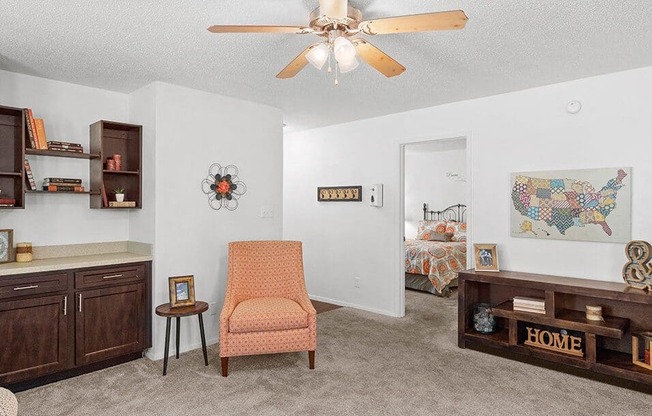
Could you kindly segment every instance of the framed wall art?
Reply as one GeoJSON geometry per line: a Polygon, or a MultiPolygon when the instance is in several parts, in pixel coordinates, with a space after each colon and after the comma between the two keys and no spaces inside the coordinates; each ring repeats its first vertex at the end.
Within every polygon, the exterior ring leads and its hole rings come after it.
{"type": "Polygon", "coordinates": [[[339,186],[335,187],[317,187],[317,197],[319,202],[336,202],[340,201],[345,202],[358,201],[362,201],[362,186],[339,186]]]}
{"type": "Polygon", "coordinates": [[[475,271],[499,271],[498,259],[497,252],[497,248],[496,244],[474,244],[475,262],[475,271]]]}
{"type": "Polygon", "coordinates": [[[511,236],[516,237],[626,243],[631,240],[631,211],[632,169],[627,167],[513,173],[511,177],[511,236]]]}
{"type": "Polygon", "coordinates": [[[169,277],[169,286],[170,304],[172,308],[186,306],[191,306],[195,304],[194,276],[192,274],[188,276],[183,276],[169,277]]]}
{"type": "Polygon", "coordinates": [[[2,229],[0,232],[0,263],[6,263],[14,261],[13,233],[13,229],[2,229]]]}

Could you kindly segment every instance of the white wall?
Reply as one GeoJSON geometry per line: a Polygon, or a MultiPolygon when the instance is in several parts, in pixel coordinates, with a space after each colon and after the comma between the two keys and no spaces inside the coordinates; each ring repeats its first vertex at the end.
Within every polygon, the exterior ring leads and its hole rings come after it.
{"type": "Polygon", "coordinates": [[[454,204],[466,204],[466,183],[464,179],[466,174],[466,141],[462,139],[454,139],[452,140],[441,140],[419,144],[413,144],[405,146],[404,166],[405,226],[405,238],[410,239],[416,238],[418,222],[423,219],[423,204],[427,202],[429,210],[442,210],[454,204]]]}
{"type": "MultiPolygon", "coordinates": [[[[44,118],[47,139],[82,143],[87,152],[89,148],[89,125],[99,120],[128,121],[129,101],[127,95],[103,90],[4,71],[0,71],[0,105],[32,108],[36,118],[44,118]]],[[[30,241],[37,246],[127,240],[129,236],[129,213],[89,209],[89,195],[66,195],[26,194],[25,199],[25,210],[0,210],[0,228],[14,229],[14,241],[30,241]]],[[[77,177],[82,179],[85,186],[89,189],[89,161],[81,159],[58,158],[29,155],[28,159],[39,187],[44,177],[77,177]]]]}
{"type": "Polygon", "coordinates": [[[471,201],[470,225],[473,242],[498,242],[501,268],[506,269],[622,282],[621,269],[625,261],[623,244],[539,240],[513,238],[509,236],[510,172],[628,166],[633,167],[632,238],[649,240],[652,233],[652,195],[646,188],[652,176],[652,117],[652,67],[644,68],[511,93],[290,134],[285,138],[284,238],[304,240],[308,286],[312,295],[394,315],[400,315],[401,254],[398,248],[400,239],[399,144],[440,138],[465,136],[470,141],[471,201]],[[371,183],[385,183],[385,208],[376,209],[358,204],[318,204],[315,200],[315,188],[320,185],[371,183]],[[574,116],[565,112],[566,104],[573,99],[582,100],[583,110],[574,116]],[[354,289],[353,276],[361,276],[361,288],[354,289]]]}
{"type": "MultiPolygon", "coordinates": [[[[151,86],[152,90],[140,90],[132,95],[132,105],[144,109],[143,103],[153,99],[148,108],[155,108],[155,149],[146,150],[155,153],[154,213],[155,225],[154,247],[155,263],[153,293],[153,305],[168,302],[168,277],[194,274],[196,299],[215,304],[215,316],[206,313],[204,319],[207,341],[217,342],[219,327],[218,320],[225,293],[227,274],[227,242],[237,240],[280,239],[282,235],[282,115],[279,109],[158,82],[151,86]],[[240,207],[234,211],[223,209],[216,211],[209,207],[207,197],[201,190],[201,181],[208,176],[208,168],[215,162],[224,166],[232,164],[239,168],[240,178],[247,185],[247,193],[240,198],[240,207]],[[261,206],[272,206],[275,214],[273,218],[263,218],[259,216],[261,206]]],[[[196,319],[184,319],[182,325],[181,351],[199,347],[200,338],[196,319]]],[[[154,315],[153,336],[154,345],[149,355],[157,359],[163,357],[165,320],[154,315]]],[[[135,121],[140,114],[132,114],[135,121]]]]}

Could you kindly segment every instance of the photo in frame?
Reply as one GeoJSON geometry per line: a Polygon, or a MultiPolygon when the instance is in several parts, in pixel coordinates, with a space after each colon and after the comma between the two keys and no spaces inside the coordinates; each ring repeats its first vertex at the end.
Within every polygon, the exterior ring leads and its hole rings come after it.
{"type": "Polygon", "coordinates": [[[2,229],[0,232],[0,263],[4,263],[13,262],[14,260],[13,232],[13,229],[2,229]]]}
{"type": "Polygon", "coordinates": [[[187,306],[191,306],[195,304],[194,275],[189,275],[187,276],[181,276],[169,277],[169,290],[170,304],[172,308],[187,306]]]}
{"type": "Polygon", "coordinates": [[[475,271],[499,271],[499,268],[497,252],[497,244],[474,244],[475,264],[475,271]]]}

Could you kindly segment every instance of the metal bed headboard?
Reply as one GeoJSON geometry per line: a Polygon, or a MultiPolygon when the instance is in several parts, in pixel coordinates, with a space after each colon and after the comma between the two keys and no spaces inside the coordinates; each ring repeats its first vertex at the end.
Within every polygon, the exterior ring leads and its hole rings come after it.
{"type": "Polygon", "coordinates": [[[466,222],[466,205],[460,204],[452,205],[440,211],[428,210],[428,206],[426,202],[423,205],[424,220],[454,221],[461,222],[466,222]]]}

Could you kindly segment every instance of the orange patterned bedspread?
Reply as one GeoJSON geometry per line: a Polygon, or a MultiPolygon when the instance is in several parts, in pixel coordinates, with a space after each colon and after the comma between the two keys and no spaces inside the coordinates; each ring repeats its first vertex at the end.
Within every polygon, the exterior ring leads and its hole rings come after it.
{"type": "Polygon", "coordinates": [[[405,271],[408,273],[419,274],[427,276],[437,292],[441,295],[445,295],[450,291],[449,286],[453,281],[457,279],[459,271],[466,269],[466,242],[441,242],[418,240],[405,240],[405,271]]]}

